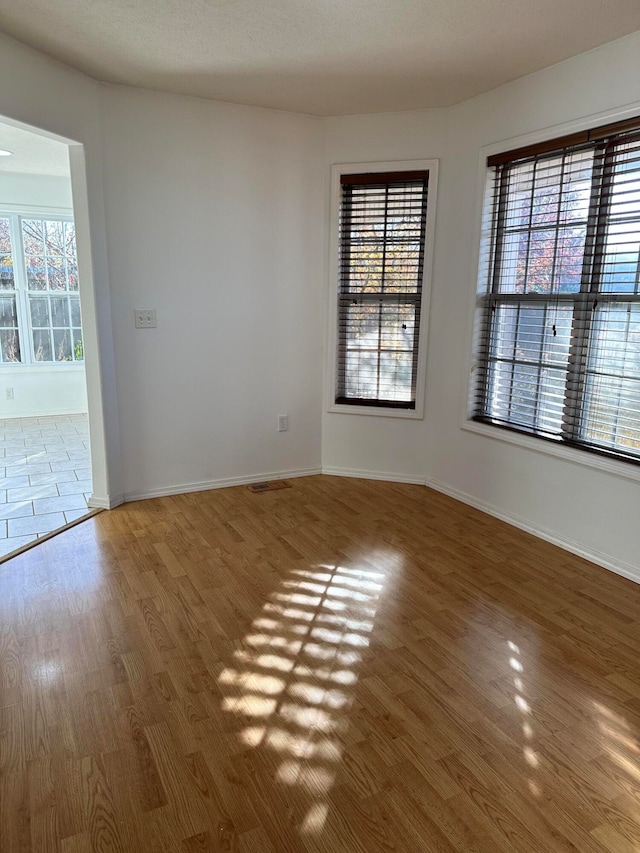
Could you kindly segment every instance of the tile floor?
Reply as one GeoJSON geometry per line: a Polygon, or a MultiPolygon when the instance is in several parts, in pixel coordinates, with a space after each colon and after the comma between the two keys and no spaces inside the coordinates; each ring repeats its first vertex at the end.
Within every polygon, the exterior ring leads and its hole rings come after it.
{"type": "Polygon", "coordinates": [[[0,419],[0,557],[85,514],[92,489],[87,414],[79,415],[0,419]]]}

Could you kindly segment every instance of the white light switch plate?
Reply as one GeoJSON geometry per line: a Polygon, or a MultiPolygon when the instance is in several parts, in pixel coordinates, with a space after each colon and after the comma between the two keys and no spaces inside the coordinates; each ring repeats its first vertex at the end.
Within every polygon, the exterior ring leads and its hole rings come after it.
{"type": "Polygon", "coordinates": [[[157,324],[156,319],[156,313],[155,309],[134,309],[135,324],[135,328],[139,329],[152,328],[156,328],[157,324]]]}

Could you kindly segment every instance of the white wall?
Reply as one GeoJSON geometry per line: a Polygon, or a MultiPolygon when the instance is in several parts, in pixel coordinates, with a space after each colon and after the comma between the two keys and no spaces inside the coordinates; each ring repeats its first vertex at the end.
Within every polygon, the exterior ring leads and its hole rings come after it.
{"type": "MultiPolygon", "coordinates": [[[[631,103],[640,114],[640,33],[635,34],[444,111],[340,118],[327,120],[327,163],[440,157],[439,196],[436,217],[435,261],[431,302],[425,420],[411,422],[324,412],[323,466],[333,469],[391,472],[401,479],[420,478],[459,497],[512,520],[640,579],[640,534],[637,522],[639,482],[462,429],[468,380],[467,365],[477,266],[476,242],[479,211],[481,147],[539,131],[550,137],[572,121],[592,123],[594,114],[612,114],[631,103]]],[[[574,453],[574,459],[584,459],[586,454],[574,453]]]]}
{"type": "Polygon", "coordinates": [[[85,352],[89,397],[89,421],[91,438],[94,497],[107,506],[111,497],[121,493],[118,410],[116,402],[108,270],[102,188],[102,137],[100,115],[99,85],[86,77],[0,34],[0,79],[11,83],[0,87],[0,117],[83,145],[72,146],[70,152],[72,175],[75,179],[73,205],[77,231],[85,352]],[[90,227],[85,224],[89,213],[90,227]]]}
{"type": "MultiPolygon", "coordinates": [[[[325,413],[323,431],[323,468],[365,475],[376,474],[414,482],[424,482],[427,463],[425,436],[425,421],[351,414],[325,413]]],[[[327,123],[326,151],[330,164],[440,158],[446,143],[446,112],[441,110],[330,119],[327,123]]],[[[436,209],[436,253],[443,225],[440,203],[436,209]]],[[[430,397],[427,389],[425,407],[426,419],[430,419],[430,397]]],[[[432,292],[432,317],[437,309],[437,293],[432,292]]],[[[447,179],[446,169],[439,177],[439,182],[447,179]]],[[[430,356],[426,369],[431,373],[430,356]]],[[[328,165],[324,176],[328,179],[329,171],[328,165]]],[[[430,321],[429,339],[432,332],[430,321]]]]}
{"type": "Polygon", "coordinates": [[[73,202],[70,177],[46,175],[24,174],[8,172],[1,172],[0,177],[0,209],[18,208],[22,212],[27,212],[31,210],[54,209],[58,212],[72,215],[73,202]]]}
{"type": "Polygon", "coordinates": [[[85,372],[82,365],[21,365],[14,367],[3,364],[0,368],[0,418],[34,417],[58,414],[74,414],[87,412],[87,401],[85,372]],[[13,399],[6,399],[6,389],[12,389],[13,399]]]}
{"type": "MultiPolygon", "coordinates": [[[[85,370],[83,365],[41,365],[24,364],[16,366],[0,365],[0,418],[30,417],[59,414],[71,414],[87,412],[87,400],[85,370]],[[13,398],[7,399],[6,393],[10,388],[13,398]]],[[[73,215],[71,181],[68,177],[3,172],[0,176],[0,210],[15,210],[23,213],[32,211],[36,213],[44,211],[73,215]]]]}
{"type": "Polygon", "coordinates": [[[323,177],[321,120],[276,112],[110,86],[103,89],[106,209],[125,493],[131,496],[280,472],[319,470],[321,459],[321,316],[323,295],[323,177]],[[136,331],[132,315],[134,308],[156,308],[157,329],[136,331]],[[289,414],[289,432],[277,433],[277,415],[289,414]]]}

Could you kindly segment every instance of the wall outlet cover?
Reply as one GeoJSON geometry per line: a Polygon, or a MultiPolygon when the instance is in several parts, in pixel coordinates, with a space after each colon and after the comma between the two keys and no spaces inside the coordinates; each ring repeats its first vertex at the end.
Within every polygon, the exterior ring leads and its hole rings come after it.
{"type": "Polygon", "coordinates": [[[134,309],[135,328],[139,329],[152,328],[156,328],[157,326],[155,309],[134,309]]]}

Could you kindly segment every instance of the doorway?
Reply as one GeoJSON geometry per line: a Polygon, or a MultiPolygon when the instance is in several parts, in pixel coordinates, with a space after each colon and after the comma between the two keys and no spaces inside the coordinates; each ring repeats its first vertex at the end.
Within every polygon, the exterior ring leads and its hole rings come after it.
{"type": "Polygon", "coordinates": [[[87,514],[93,490],[82,304],[68,144],[0,120],[0,559],[87,514]]]}

